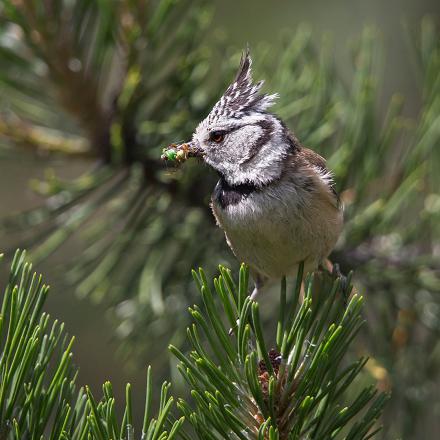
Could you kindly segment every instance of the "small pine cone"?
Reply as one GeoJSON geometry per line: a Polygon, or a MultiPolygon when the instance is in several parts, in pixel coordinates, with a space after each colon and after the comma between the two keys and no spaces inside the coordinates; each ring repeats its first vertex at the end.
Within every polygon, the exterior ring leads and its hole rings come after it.
{"type": "MultiPolygon", "coordinates": [[[[281,355],[277,350],[273,349],[271,349],[268,354],[269,355],[269,359],[275,374],[278,374],[279,369],[281,362],[281,355]]],[[[260,360],[258,365],[259,371],[258,370],[259,376],[268,371],[264,360],[260,360]]]]}

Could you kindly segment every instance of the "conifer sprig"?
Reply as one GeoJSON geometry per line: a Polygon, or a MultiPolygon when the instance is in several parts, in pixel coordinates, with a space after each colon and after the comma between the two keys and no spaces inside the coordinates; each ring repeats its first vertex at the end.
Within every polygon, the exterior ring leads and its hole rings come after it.
{"type": "Polygon", "coordinates": [[[32,265],[26,261],[26,252],[17,251],[12,262],[8,283],[3,295],[0,316],[0,440],[133,440],[137,438],[144,440],[173,440],[185,419],[181,418],[171,423],[168,422],[174,399],[168,396],[170,384],[163,383],[159,408],[155,416],[152,407],[152,384],[151,367],[147,370],[146,397],[143,425],[137,433],[134,427],[130,383],[126,388],[126,398],[124,414],[120,423],[115,410],[115,399],[111,383],[107,381],[103,386],[103,399],[96,401],[89,387],[78,389],[76,384],[77,370],[72,361],[72,347],[74,338],[69,338],[62,325],[42,311],[49,289],[43,282],[42,276],[32,272],[32,265]]]}
{"type": "Polygon", "coordinates": [[[178,402],[178,406],[201,438],[214,439],[222,438],[251,439],[367,439],[374,433],[375,425],[387,398],[385,394],[378,394],[373,385],[347,396],[346,391],[354,388],[353,384],[366,362],[366,357],[350,362],[346,357],[349,347],[364,322],[361,314],[363,298],[355,293],[345,308],[339,278],[329,285],[313,289],[314,283],[313,276],[308,276],[304,284],[305,298],[300,302],[302,271],[300,267],[293,295],[287,299],[285,281],[281,286],[279,315],[276,340],[270,342],[264,337],[258,304],[245,295],[248,283],[248,269],[242,265],[237,283],[233,280],[230,270],[220,266],[220,275],[214,281],[212,289],[203,270],[192,273],[203,299],[203,310],[196,306],[189,309],[194,322],[187,330],[191,351],[187,356],[174,346],[169,348],[180,362],[178,368],[191,389],[194,408],[182,398],[178,402]]]}

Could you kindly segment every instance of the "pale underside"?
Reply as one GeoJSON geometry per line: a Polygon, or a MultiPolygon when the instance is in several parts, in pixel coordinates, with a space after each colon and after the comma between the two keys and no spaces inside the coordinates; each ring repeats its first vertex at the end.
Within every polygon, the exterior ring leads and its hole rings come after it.
{"type": "Polygon", "coordinates": [[[248,264],[258,278],[267,279],[279,278],[283,276],[295,275],[300,262],[305,261],[305,271],[314,270],[330,253],[335,245],[342,228],[342,214],[335,196],[324,179],[308,167],[301,168],[292,176],[283,178],[260,191],[253,192],[238,203],[222,208],[214,199],[212,205],[213,211],[219,225],[224,231],[229,245],[238,259],[248,264]],[[309,178],[309,185],[304,185],[305,175],[309,178]]]}

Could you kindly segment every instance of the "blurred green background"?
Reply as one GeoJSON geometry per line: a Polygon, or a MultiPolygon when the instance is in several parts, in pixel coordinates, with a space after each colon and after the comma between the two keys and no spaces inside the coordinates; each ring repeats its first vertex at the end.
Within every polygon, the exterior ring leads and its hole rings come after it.
{"type": "MultiPolygon", "coordinates": [[[[243,47],[249,42],[254,58],[255,76],[267,79],[267,89],[282,94],[277,110],[300,139],[329,159],[347,203],[348,227],[333,257],[346,269],[359,269],[357,283],[369,300],[368,323],[359,351],[367,350],[373,358],[368,370],[383,389],[393,389],[393,400],[384,418],[384,438],[434,438],[440,431],[439,373],[439,210],[438,172],[440,143],[439,100],[439,3],[435,1],[244,1],[225,0],[212,2],[153,2],[141,12],[156,19],[145,35],[137,27],[136,2],[106,3],[93,7],[87,2],[63,2],[82,6],[65,27],[80,41],[78,55],[68,60],[69,69],[56,71],[44,57],[62,58],[55,45],[57,11],[45,22],[45,11],[32,11],[40,20],[14,13],[29,2],[3,2],[1,13],[0,145],[0,216],[3,220],[0,249],[11,250],[18,245],[29,247],[38,267],[53,285],[48,307],[50,313],[66,323],[70,333],[77,335],[75,359],[80,368],[79,383],[89,383],[96,390],[107,377],[122,395],[125,382],[132,382],[141,402],[145,367],[149,362],[166,377],[170,369],[167,342],[181,343],[187,308],[195,299],[189,273],[192,267],[202,265],[214,271],[218,263],[236,264],[210,216],[208,204],[215,177],[207,168],[190,164],[181,171],[165,170],[156,161],[162,145],[186,138],[231,79],[243,47]],[[86,101],[96,85],[103,108],[117,107],[108,130],[113,164],[110,169],[96,164],[100,149],[81,154],[88,141],[101,143],[87,131],[93,99],[86,101]],[[169,22],[153,13],[163,3],[182,10],[169,22]],[[96,80],[77,84],[68,74],[88,70],[96,80]],[[53,152],[73,138],[73,153],[53,152]],[[81,41],[98,29],[88,44],[103,47],[93,52],[81,41]],[[112,58],[108,53],[119,50],[112,39],[123,41],[122,55],[112,58]],[[102,19],[85,23],[88,9],[102,19]],[[93,200],[86,215],[80,205],[89,197],[93,200]],[[134,153],[126,154],[132,136],[136,136],[134,153]],[[33,124],[45,130],[33,136],[29,128],[33,124]],[[74,21],[85,22],[81,37],[74,21]],[[59,214],[56,207],[73,202],[59,214]],[[82,193],[90,185],[98,190],[82,193]],[[51,228],[45,230],[46,213],[51,228]],[[47,45],[46,55],[38,52],[47,45]]],[[[266,297],[267,315],[270,319],[270,302],[266,297]]],[[[108,121],[96,117],[95,126],[108,121]]]]}

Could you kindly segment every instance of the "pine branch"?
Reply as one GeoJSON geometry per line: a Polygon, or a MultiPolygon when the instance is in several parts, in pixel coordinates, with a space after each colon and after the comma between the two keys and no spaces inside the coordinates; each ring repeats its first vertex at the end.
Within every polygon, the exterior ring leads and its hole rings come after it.
{"type": "Polygon", "coordinates": [[[60,414],[58,422],[62,419],[61,415],[69,413],[74,396],[75,382],[75,370],[72,364],[72,355],[71,350],[73,342],[64,332],[64,325],[57,322],[50,323],[48,315],[41,311],[48,292],[48,287],[43,284],[42,277],[32,273],[32,266],[25,261],[25,253],[17,252],[11,266],[9,281],[4,292],[1,311],[0,330],[1,355],[0,360],[1,387],[0,392],[0,430],[2,439],[21,438],[32,435],[34,439],[42,436],[48,428],[53,437],[59,432],[60,424],[56,423],[49,428],[49,421],[54,414],[60,414]],[[57,363],[53,368],[49,368],[55,358],[57,363]]]}
{"type": "MultiPolygon", "coordinates": [[[[313,280],[309,276],[305,283],[306,294],[302,304],[298,303],[301,289],[302,267],[299,272],[293,297],[286,301],[286,283],[282,282],[277,336],[274,349],[269,351],[260,321],[259,306],[248,297],[248,269],[242,265],[237,283],[233,280],[231,271],[220,265],[220,276],[214,280],[215,296],[202,269],[192,274],[204,301],[204,312],[195,306],[190,312],[195,322],[187,331],[192,350],[188,357],[175,347],[170,348],[180,362],[179,369],[190,386],[195,403],[195,411],[181,398],[177,405],[192,425],[200,438],[279,439],[364,439],[369,438],[386,400],[384,395],[378,395],[372,386],[360,391],[348,406],[341,406],[346,394],[365,364],[365,357],[351,363],[344,360],[348,348],[362,324],[361,311],[363,299],[354,294],[345,310],[341,299],[340,280],[312,292],[313,280]],[[233,327],[233,334],[227,331],[229,325],[233,327]]],[[[2,380],[0,390],[0,439],[53,438],[79,440],[86,438],[99,440],[135,438],[131,392],[131,385],[127,383],[124,415],[119,423],[115,408],[115,397],[110,381],[103,384],[103,397],[98,403],[89,388],[76,390],[77,371],[72,362],[72,339],[67,338],[63,325],[55,321],[50,326],[50,317],[42,311],[48,291],[40,276],[32,275],[32,266],[25,261],[25,253],[17,250],[3,299],[0,318],[0,372],[2,380]]],[[[169,394],[170,384],[166,382],[162,385],[157,418],[152,416],[152,374],[149,366],[146,379],[146,395],[141,440],[171,440],[179,435],[186,440],[187,436],[181,429],[185,418],[175,419],[171,412],[174,400],[169,394]]]]}
{"type": "Polygon", "coordinates": [[[6,138],[13,141],[24,148],[35,150],[40,153],[58,153],[67,154],[73,157],[91,158],[93,155],[82,138],[74,137],[67,137],[62,133],[47,129],[46,127],[39,127],[27,123],[17,118],[2,117],[0,114],[0,134],[6,138]]]}
{"type": "MultiPolygon", "coordinates": [[[[222,91],[221,84],[231,78],[227,70],[238,62],[238,52],[221,46],[214,58],[211,50],[201,44],[208,20],[205,3],[180,1],[118,2],[120,9],[104,8],[104,1],[43,2],[6,1],[0,20],[0,55],[5,61],[0,73],[2,114],[0,121],[7,120],[14,132],[0,139],[3,154],[16,159],[22,140],[32,142],[32,149],[76,151],[78,144],[60,143],[65,140],[85,141],[95,160],[83,176],[69,183],[52,175],[32,186],[49,197],[42,207],[3,219],[0,226],[3,235],[23,243],[42,259],[61,247],[70,236],[81,233],[86,243],[82,258],[66,271],[69,281],[82,295],[105,300],[127,332],[118,336],[132,342],[122,346],[127,356],[155,349],[146,345],[143,335],[148,328],[158,345],[166,343],[171,332],[177,334],[186,321],[180,309],[197,298],[186,279],[188,268],[200,263],[212,272],[214,261],[232,261],[221,234],[213,232],[206,190],[216,185],[205,171],[188,165],[183,172],[165,169],[159,165],[160,148],[171,141],[186,139],[222,91]],[[50,4],[47,23],[56,23],[51,30],[38,23],[43,33],[56,32],[67,23],[57,23],[60,10],[70,4],[76,11],[67,27],[74,50],[73,71],[81,65],[99,86],[99,104],[113,118],[109,128],[112,164],[96,167],[95,158],[104,163],[84,126],[60,101],[56,85],[40,50],[32,41],[32,24],[18,13],[25,3],[38,8],[31,12],[38,18],[50,4]],[[12,122],[22,120],[34,135],[25,139],[12,122]],[[176,306],[176,320],[166,319],[165,304],[176,306]],[[105,195],[106,190],[125,172],[129,176],[105,195]],[[133,313],[121,314],[119,304],[128,302],[133,313]],[[108,73],[122,79],[110,87],[108,73]],[[120,60],[121,72],[111,61],[120,60]]],[[[384,116],[379,110],[382,55],[375,29],[365,29],[352,51],[353,71],[345,81],[333,62],[332,49],[325,41],[321,44],[306,26],[282,36],[275,51],[272,46],[253,47],[258,77],[267,78],[268,88],[282,95],[277,110],[302,141],[328,157],[345,204],[346,221],[344,234],[333,256],[348,269],[356,268],[356,283],[375,296],[365,307],[374,328],[362,337],[362,346],[373,347],[385,389],[392,383],[399,396],[390,407],[387,437],[408,437],[417,427],[406,422],[403,413],[432,415],[439,362],[435,355],[423,363],[421,353],[431,352],[439,337],[439,273],[437,259],[439,228],[438,160],[439,130],[439,38],[435,20],[427,18],[407,34],[419,78],[420,112],[416,119],[403,116],[404,97],[394,95],[384,116]]],[[[83,95],[72,95],[80,104],[83,95]]]]}
{"type": "MultiPolygon", "coordinates": [[[[115,400],[111,383],[107,381],[103,386],[103,398],[97,403],[88,387],[77,390],[77,370],[72,361],[72,347],[74,338],[68,338],[63,324],[50,320],[50,316],[42,311],[49,289],[43,282],[42,277],[32,273],[32,265],[26,262],[26,253],[17,251],[13,260],[8,283],[4,293],[0,315],[0,440],[50,439],[83,440],[134,439],[134,432],[130,383],[126,388],[126,399],[124,415],[120,424],[115,411],[115,400]]],[[[170,412],[173,405],[173,397],[168,397],[169,383],[163,383],[157,417],[153,416],[151,366],[147,372],[145,411],[140,440],[170,440],[176,437],[184,420],[183,417],[169,424],[170,412]]]]}
{"type": "MultiPolygon", "coordinates": [[[[25,42],[37,58],[44,62],[48,69],[47,76],[56,88],[57,97],[62,106],[77,120],[88,136],[91,146],[105,162],[110,161],[111,148],[109,135],[112,109],[104,107],[99,95],[98,80],[93,70],[87,68],[87,56],[90,51],[96,50],[105,51],[104,47],[81,47],[80,33],[86,30],[72,26],[77,14],[81,14],[84,4],[80,2],[68,5],[56,0],[44,1],[39,8],[32,0],[24,0],[19,2],[7,2],[6,13],[6,19],[17,24],[22,30],[25,42]]],[[[110,34],[113,22],[108,19],[108,8],[97,2],[94,7],[89,7],[87,12],[89,16],[83,16],[92,22],[101,23],[96,30],[98,36],[98,44],[107,45],[111,42],[110,34]]]]}
{"type": "Polygon", "coordinates": [[[180,362],[179,369],[191,389],[195,410],[184,400],[179,400],[178,406],[197,432],[199,438],[263,439],[362,439],[371,438],[375,424],[387,399],[384,394],[378,395],[374,387],[363,388],[348,404],[346,395],[368,359],[362,358],[354,362],[347,362],[346,357],[349,347],[363,323],[361,315],[363,298],[354,293],[346,309],[343,304],[339,278],[332,284],[313,290],[313,277],[307,277],[305,284],[306,297],[299,305],[302,274],[301,267],[292,297],[286,304],[286,283],[281,286],[279,319],[277,325],[277,337],[270,350],[261,325],[259,306],[247,296],[248,270],[242,265],[238,283],[234,282],[228,269],[220,266],[220,276],[214,280],[216,299],[202,269],[192,274],[203,299],[204,311],[195,306],[189,310],[195,322],[186,330],[192,351],[186,356],[175,346],[169,347],[180,362]],[[233,327],[233,335],[228,335],[228,326],[233,327]]]}

